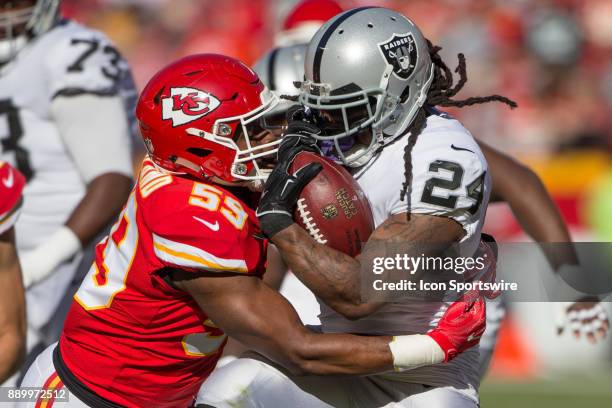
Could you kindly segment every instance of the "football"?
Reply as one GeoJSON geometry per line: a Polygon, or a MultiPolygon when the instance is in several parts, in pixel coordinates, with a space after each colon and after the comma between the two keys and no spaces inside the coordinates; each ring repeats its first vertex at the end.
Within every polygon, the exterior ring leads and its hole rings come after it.
{"type": "Polygon", "coordinates": [[[346,169],[330,160],[310,152],[301,152],[295,158],[290,169],[292,172],[312,162],[318,162],[323,165],[323,169],[303,190],[297,203],[294,218],[316,241],[352,256],[360,254],[362,244],[368,239],[374,228],[374,223],[368,199],[357,183],[346,169]]]}

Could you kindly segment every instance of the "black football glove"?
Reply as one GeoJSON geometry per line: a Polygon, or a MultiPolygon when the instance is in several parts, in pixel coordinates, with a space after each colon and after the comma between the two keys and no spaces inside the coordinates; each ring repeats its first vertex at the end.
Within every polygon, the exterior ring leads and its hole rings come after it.
{"type": "Polygon", "coordinates": [[[311,111],[301,106],[295,106],[288,109],[286,117],[288,125],[283,135],[281,144],[278,153],[278,160],[285,159],[293,160],[293,157],[288,156],[288,150],[291,149],[291,152],[294,156],[301,151],[308,151],[321,154],[319,147],[317,145],[317,140],[312,136],[322,133],[316,124],[311,111]]]}
{"type": "MultiPolygon", "coordinates": [[[[262,231],[267,237],[271,238],[280,231],[290,226],[293,222],[292,214],[300,193],[307,184],[321,171],[322,167],[321,163],[311,163],[300,168],[291,175],[289,169],[295,157],[302,151],[319,152],[315,139],[307,133],[295,133],[287,133],[282,140],[278,152],[278,163],[267,180],[256,213],[259,219],[262,231]]],[[[305,129],[308,124],[304,122],[305,126],[299,129],[305,129]]]]}

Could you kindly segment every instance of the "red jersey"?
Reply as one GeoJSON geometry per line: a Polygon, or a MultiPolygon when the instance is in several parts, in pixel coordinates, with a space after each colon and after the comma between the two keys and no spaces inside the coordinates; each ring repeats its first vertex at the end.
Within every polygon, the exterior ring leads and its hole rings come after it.
{"type": "Polygon", "coordinates": [[[1,234],[13,227],[17,219],[22,203],[22,192],[25,185],[25,178],[22,174],[7,163],[0,161],[0,234],[1,234]]]}
{"type": "Polygon", "coordinates": [[[97,245],[95,261],[74,298],[59,344],[62,359],[69,371],[89,389],[99,396],[117,404],[130,407],[188,407],[203,382],[214,368],[226,342],[226,336],[187,293],[173,288],[164,278],[170,267],[190,271],[231,272],[261,276],[265,269],[266,240],[261,239],[256,215],[243,202],[220,186],[202,183],[160,172],[150,160],[145,160],[136,185],[109,236],[97,245]]]}

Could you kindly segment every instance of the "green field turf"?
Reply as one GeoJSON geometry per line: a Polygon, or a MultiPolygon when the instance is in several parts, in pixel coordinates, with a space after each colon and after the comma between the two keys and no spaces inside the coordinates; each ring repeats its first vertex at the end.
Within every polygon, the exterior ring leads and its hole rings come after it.
{"type": "Polygon", "coordinates": [[[591,376],[544,380],[529,383],[503,382],[499,380],[488,380],[481,386],[481,408],[488,408],[612,408],[612,374],[598,377],[591,376]]]}

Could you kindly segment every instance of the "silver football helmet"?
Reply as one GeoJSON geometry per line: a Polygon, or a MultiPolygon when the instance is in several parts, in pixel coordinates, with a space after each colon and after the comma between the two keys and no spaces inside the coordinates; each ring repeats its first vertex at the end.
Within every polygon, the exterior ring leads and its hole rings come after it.
{"type": "MultiPolygon", "coordinates": [[[[275,94],[280,98],[283,95],[287,96],[298,97],[299,93],[299,87],[304,78],[304,61],[307,47],[306,43],[283,47],[278,47],[271,50],[258,60],[253,68],[263,83],[275,94]]],[[[285,115],[290,106],[296,103],[286,99],[281,98],[279,103],[275,109],[268,115],[264,119],[264,127],[270,129],[281,128],[285,126],[285,115]]]]}
{"type": "Polygon", "coordinates": [[[16,3],[9,0],[3,4],[0,10],[0,64],[5,63],[13,59],[16,55],[26,44],[28,40],[41,34],[52,28],[57,21],[59,16],[59,8],[60,0],[37,0],[29,7],[14,7],[16,3]],[[20,26],[24,27],[22,31],[17,30],[20,26]]]}
{"type": "Polygon", "coordinates": [[[320,142],[323,151],[349,167],[359,167],[368,163],[380,149],[404,133],[425,101],[434,73],[427,42],[417,26],[402,14],[385,8],[375,7],[364,7],[350,10],[336,16],[319,29],[308,46],[305,61],[305,80],[302,84],[299,100],[302,104],[311,109],[321,118],[323,132],[319,135],[314,135],[320,142]],[[366,129],[372,129],[370,139],[359,137],[366,129]]]}

